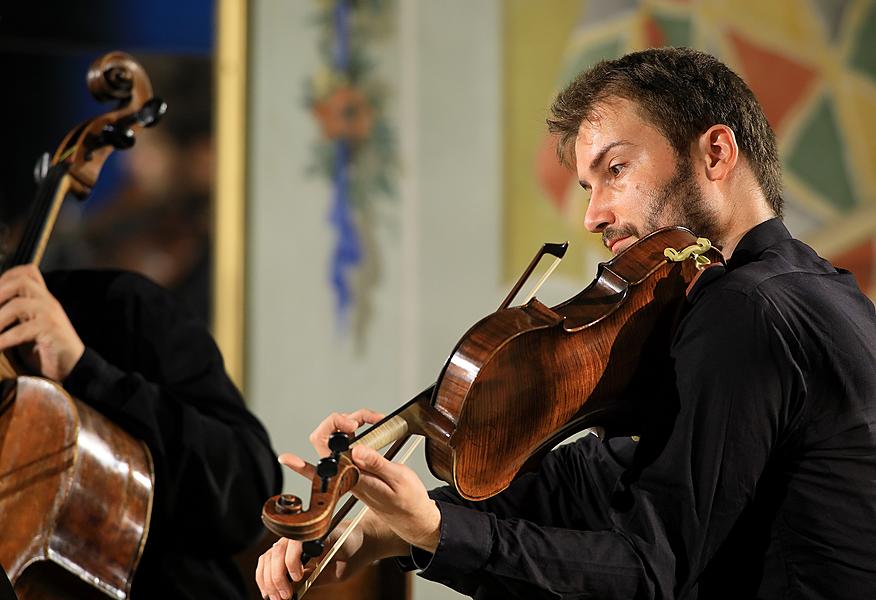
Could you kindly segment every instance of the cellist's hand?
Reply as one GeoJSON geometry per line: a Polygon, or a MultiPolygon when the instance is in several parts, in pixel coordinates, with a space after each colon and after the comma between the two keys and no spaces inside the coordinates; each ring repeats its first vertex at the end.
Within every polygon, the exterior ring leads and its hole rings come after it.
{"type": "MultiPolygon", "coordinates": [[[[363,446],[355,446],[351,453],[352,459],[361,472],[361,477],[351,492],[361,500],[402,539],[411,545],[433,552],[437,546],[440,530],[440,513],[435,503],[428,496],[425,487],[413,470],[406,466],[388,461],[375,451],[363,446]]],[[[364,423],[374,424],[383,416],[367,409],[361,409],[352,413],[334,413],[321,422],[311,435],[310,440],[320,456],[329,455],[328,443],[329,435],[338,430],[352,435],[364,423]]],[[[292,463],[284,463],[299,472],[302,467],[295,456],[292,463]]]]}
{"type": "Polygon", "coordinates": [[[37,267],[33,265],[22,265],[10,269],[0,276],[0,344],[0,352],[23,345],[31,346],[22,348],[18,355],[28,368],[50,379],[61,381],[70,373],[84,352],[84,345],[59,302],[49,292],[37,267]]]}

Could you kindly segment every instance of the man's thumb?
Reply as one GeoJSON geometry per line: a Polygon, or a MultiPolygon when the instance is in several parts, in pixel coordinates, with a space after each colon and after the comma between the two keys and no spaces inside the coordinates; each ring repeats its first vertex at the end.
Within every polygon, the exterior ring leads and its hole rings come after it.
{"type": "Polygon", "coordinates": [[[372,473],[379,474],[386,469],[385,467],[388,462],[375,450],[366,446],[355,446],[352,451],[353,462],[361,469],[372,473]]]}

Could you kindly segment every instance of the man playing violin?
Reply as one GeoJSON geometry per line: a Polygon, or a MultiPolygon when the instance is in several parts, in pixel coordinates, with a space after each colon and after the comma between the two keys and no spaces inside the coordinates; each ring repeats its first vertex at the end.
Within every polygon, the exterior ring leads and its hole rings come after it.
{"type": "MultiPolygon", "coordinates": [[[[352,458],[363,474],[353,492],[370,508],[360,530],[352,534],[323,578],[329,583],[378,558],[395,557],[421,575],[475,598],[876,598],[876,360],[876,320],[873,307],[847,271],[835,268],[789,234],[782,222],[781,171],[774,134],[752,92],[738,76],[713,57],[690,49],[665,48],[642,51],[601,63],[580,75],[555,100],[548,123],[589,198],[584,224],[616,255],[659,227],[683,225],[719,246],[728,262],[694,284],[670,348],[671,378],[653,390],[653,401],[668,409],[650,436],[598,439],[590,435],[550,452],[536,471],[521,476],[505,491],[483,502],[464,501],[450,487],[427,491],[414,472],[361,445],[352,449],[352,458]]],[[[302,579],[301,544],[283,539],[261,557],[255,578],[264,596],[290,598],[293,582],[302,579]]],[[[353,432],[381,416],[362,410],[329,416],[314,431],[310,439],[320,456],[328,455],[327,439],[333,431],[353,432]]],[[[280,461],[308,478],[314,467],[288,453],[280,461]]]]}

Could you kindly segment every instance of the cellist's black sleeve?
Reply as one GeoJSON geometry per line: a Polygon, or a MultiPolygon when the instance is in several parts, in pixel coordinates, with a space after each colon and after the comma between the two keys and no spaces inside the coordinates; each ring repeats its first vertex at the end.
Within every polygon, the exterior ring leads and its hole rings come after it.
{"type": "Polygon", "coordinates": [[[109,271],[70,271],[45,276],[50,291],[58,298],[86,346],[86,352],[62,385],[72,394],[99,410],[149,446],[156,472],[155,497],[149,545],[193,555],[227,556],[244,548],[263,531],[259,518],[261,505],[267,497],[279,491],[282,475],[264,427],[246,408],[238,390],[227,376],[220,353],[206,329],[162,288],[135,274],[109,271]]]}

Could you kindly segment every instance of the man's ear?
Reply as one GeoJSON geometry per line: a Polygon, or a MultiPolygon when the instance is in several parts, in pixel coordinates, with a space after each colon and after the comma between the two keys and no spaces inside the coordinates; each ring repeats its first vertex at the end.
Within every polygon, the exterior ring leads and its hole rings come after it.
{"type": "Polygon", "coordinates": [[[706,177],[711,181],[717,181],[725,179],[734,169],[739,159],[739,150],[733,130],[729,126],[720,124],[711,127],[699,137],[697,146],[705,171],[706,177]]]}

